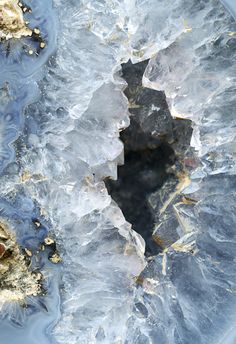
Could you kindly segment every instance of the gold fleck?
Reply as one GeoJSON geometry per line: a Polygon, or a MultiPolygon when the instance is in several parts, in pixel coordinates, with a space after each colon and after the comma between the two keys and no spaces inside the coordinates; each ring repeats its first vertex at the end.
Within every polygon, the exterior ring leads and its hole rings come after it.
{"type": "Polygon", "coordinates": [[[49,246],[50,245],[54,244],[55,242],[52,238],[48,237],[47,236],[44,240],[45,245],[49,246]]]}
{"type": "Polygon", "coordinates": [[[183,204],[189,205],[194,204],[198,203],[197,202],[197,201],[189,197],[185,196],[183,196],[182,199],[183,204]]]}
{"type": "Polygon", "coordinates": [[[46,44],[43,42],[40,43],[40,47],[41,49],[45,48],[46,44]]]}
{"type": "Polygon", "coordinates": [[[137,276],[135,279],[136,284],[142,286],[144,281],[144,278],[140,276],[137,276]]]}
{"type": "Polygon", "coordinates": [[[191,26],[190,28],[187,22],[187,20],[184,20],[184,25],[186,34],[187,32],[191,32],[192,30],[191,26]]]}
{"type": "Polygon", "coordinates": [[[23,171],[23,173],[21,175],[20,179],[22,183],[26,182],[27,181],[31,178],[31,175],[29,171],[23,171]]]}
{"type": "Polygon", "coordinates": [[[162,239],[162,237],[161,239],[158,235],[154,234],[153,235],[152,237],[156,244],[162,248],[164,248],[166,245],[162,239]]]}
{"type": "Polygon", "coordinates": [[[33,50],[29,49],[31,50],[28,51],[29,55],[33,55],[34,51],[33,53],[33,50]]]}
{"type": "Polygon", "coordinates": [[[32,257],[32,252],[28,249],[26,248],[24,249],[26,254],[30,257],[32,257]]]}
{"type": "Polygon", "coordinates": [[[161,209],[160,210],[160,214],[163,214],[166,210],[169,205],[174,199],[177,195],[179,195],[182,190],[186,187],[190,185],[190,179],[188,175],[184,172],[181,172],[177,174],[178,180],[179,178],[179,182],[177,185],[175,189],[172,193],[170,193],[169,197],[164,203],[161,209]]]}
{"type": "Polygon", "coordinates": [[[34,30],[33,30],[35,34],[39,35],[40,34],[40,30],[38,28],[34,28],[34,30]]]}
{"type": "Polygon", "coordinates": [[[40,223],[38,220],[33,220],[34,225],[38,228],[39,228],[41,224],[40,223]]]}
{"type": "Polygon", "coordinates": [[[52,263],[57,264],[60,262],[61,262],[61,258],[59,254],[57,253],[59,252],[56,252],[52,254],[49,258],[49,259],[52,263]]]}

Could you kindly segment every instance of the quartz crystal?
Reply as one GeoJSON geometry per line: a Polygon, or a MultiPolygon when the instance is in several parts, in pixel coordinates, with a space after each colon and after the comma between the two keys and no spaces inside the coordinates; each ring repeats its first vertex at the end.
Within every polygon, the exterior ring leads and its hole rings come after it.
{"type": "Polygon", "coordinates": [[[1,344],[96,344],[234,344],[236,340],[235,320],[236,316],[236,268],[235,263],[236,241],[235,165],[236,43],[235,3],[229,0],[87,0],[27,0],[23,3],[12,0],[0,0],[0,268],[1,344]],[[104,182],[105,178],[117,179],[117,165],[124,163],[123,144],[119,138],[120,132],[130,125],[130,113],[137,118],[143,130],[159,140],[164,132],[168,132],[168,142],[176,153],[182,167],[180,173],[175,169],[176,178],[172,184],[169,180],[148,195],[147,202],[155,220],[154,228],[150,229],[157,244],[163,242],[161,250],[152,256],[145,257],[145,242],[141,235],[136,233],[108,192],[104,182]],[[121,64],[129,62],[134,64],[146,61],[138,99],[124,96],[128,80],[122,79],[121,64]],[[177,121],[191,120],[193,131],[189,150],[181,133],[181,147],[174,143],[170,128],[177,121]],[[157,105],[158,90],[165,92],[170,114],[162,112],[157,105]],[[145,92],[147,104],[141,104],[145,92]]]}

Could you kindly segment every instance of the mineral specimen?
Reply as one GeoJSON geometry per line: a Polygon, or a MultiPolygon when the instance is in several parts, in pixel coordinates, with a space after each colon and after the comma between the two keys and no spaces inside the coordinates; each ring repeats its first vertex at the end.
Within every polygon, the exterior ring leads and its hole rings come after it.
{"type": "MultiPolygon", "coordinates": [[[[14,235],[10,233],[8,229],[4,228],[4,226],[0,223],[0,308],[7,302],[19,302],[23,305],[26,301],[26,298],[32,295],[35,296],[42,292],[41,287],[41,283],[42,275],[39,273],[32,273],[28,268],[25,258],[16,242],[14,235]]],[[[26,253],[31,251],[26,249],[26,253]]]]}
{"type": "Polygon", "coordinates": [[[18,39],[22,37],[23,36],[31,36],[32,34],[32,30],[27,27],[23,17],[23,12],[17,0],[1,0],[0,3],[0,40],[4,40],[2,39],[8,40],[14,38],[18,39]]]}
{"type": "MultiPolygon", "coordinates": [[[[2,41],[0,45],[0,164],[1,178],[0,217],[14,232],[0,243],[0,263],[6,259],[14,268],[15,257],[19,268],[8,276],[15,276],[15,280],[1,279],[4,304],[1,313],[1,344],[47,344],[51,343],[90,344],[94,343],[115,344],[178,344],[230,344],[235,343],[235,308],[236,304],[235,231],[235,62],[236,22],[220,0],[120,0],[83,0],[79,1],[53,0],[38,0],[26,1],[22,8],[16,1],[0,1],[1,11],[2,41]],[[119,138],[120,132],[130,125],[129,110],[135,118],[137,125],[156,143],[167,132],[167,142],[172,145],[173,133],[171,116],[191,120],[193,129],[190,151],[185,139],[171,148],[176,154],[184,152],[180,158],[183,169],[179,172],[176,166],[169,166],[177,177],[175,185],[169,179],[158,189],[151,189],[145,201],[153,215],[155,240],[164,243],[156,254],[146,259],[144,239],[135,232],[107,191],[104,181],[106,177],[117,179],[117,165],[124,162],[123,145],[119,138]],[[141,62],[144,66],[142,84],[140,76],[122,79],[121,64],[129,62],[133,64],[141,62]],[[170,111],[160,111],[156,97],[160,90],[165,92],[170,111]],[[25,309],[6,295],[11,289],[20,290],[25,309]],[[42,271],[43,281],[43,293],[38,293],[38,280],[33,278],[36,270],[42,271]],[[9,4],[17,18],[17,31],[13,30],[10,10],[4,11],[9,4]],[[24,289],[18,274],[27,276],[31,283],[24,289]],[[34,31],[31,37],[20,33],[22,28],[34,31]],[[31,261],[31,266],[24,265],[23,256],[31,261]],[[129,84],[131,79],[139,83],[134,88],[129,84]],[[5,256],[10,247],[14,255],[5,256]],[[30,297],[24,297],[33,289],[30,297]]],[[[136,142],[139,147],[147,143],[143,142],[136,142]]]]}

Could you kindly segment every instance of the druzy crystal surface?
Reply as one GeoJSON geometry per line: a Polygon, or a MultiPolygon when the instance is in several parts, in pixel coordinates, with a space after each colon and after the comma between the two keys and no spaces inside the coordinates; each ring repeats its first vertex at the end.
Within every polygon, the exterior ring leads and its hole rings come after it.
{"type": "MultiPolygon", "coordinates": [[[[0,344],[94,344],[234,344],[236,340],[236,285],[235,178],[236,38],[235,5],[233,1],[205,0],[28,0],[24,2],[0,0],[0,273],[0,344]],[[117,166],[124,163],[124,146],[119,137],[121,132],[130,125],[131,136],[127,139],[124,133],[125,148],[145,153],[145,169],[140,169],[140,190],[130,196],[128,187],[121,192],[125,199],[131,198],[129,206],[135,208],[140,224],[146,207],[152,216],[153,225],[147,231],[157,249],[145,250],[145,237],[135,231],[109,193],[104,182],[106,178],[117,179],[117,166]],[[158,166],[150,164],[164,143],[176,158],[167,157],[165,162],[155,157],[171,177],[160,184],[156,183],[158,166]],[[138,204],[143,189],[147,190],[144,207],[138,204]],[[126,70],[120,66],[142,64],[142,74],[139,67],[126,70]],[[188,127],[191,120],[192,134],[188,127]]],[[[136,174],[134,182],[139,186],[136,174]]]]}

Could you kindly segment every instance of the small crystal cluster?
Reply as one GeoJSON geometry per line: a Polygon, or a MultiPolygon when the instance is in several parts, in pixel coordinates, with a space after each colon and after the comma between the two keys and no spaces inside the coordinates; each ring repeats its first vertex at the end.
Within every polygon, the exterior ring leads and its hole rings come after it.
{"type": "Polygon", "coordinates": [[[24,20],[23,16],[23,12],[17,0],[0,0],[0,40],[8,40],[13,38],[18,39],[24,36],[31,36],[32,34],[32,30],[28,28],[24,20]]]}
{"type": "MultiPolygon", "coordinates": [[[[14,236],[3,224],[0,224],[0,309],[5,303],[14,302],[19,302],[23,305],[26,301],[26,298],[30,296],[36,296],[42,292],[41,286],[41,282],[42,276],[40,273],[33,273],[29,270],[25,256],[18,245],[14,236]]],[[[32,255],[30,251],[26,250],[26,254],[32,255]]]]}

